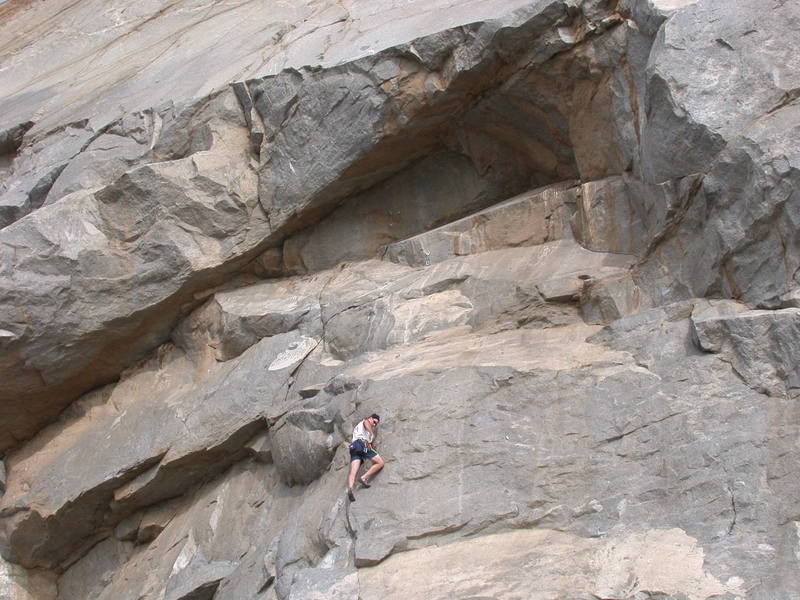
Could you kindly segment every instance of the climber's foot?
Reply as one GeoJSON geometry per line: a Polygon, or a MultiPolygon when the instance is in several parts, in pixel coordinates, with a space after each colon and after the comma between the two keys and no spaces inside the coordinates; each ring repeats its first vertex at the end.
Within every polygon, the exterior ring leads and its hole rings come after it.
{"type": "Polygon", "coordinates": [[[359,481],[363,487],[367,488],[371,487],[369,482],[363,477],[361,477],[360,476],[359,481]]]}
{"type": "Polygon", "coordinates": [[[351,502],[354,502],[356,499],[352,489],[348,488],[347,490],[347,494],[348,498],[351,502]]]}

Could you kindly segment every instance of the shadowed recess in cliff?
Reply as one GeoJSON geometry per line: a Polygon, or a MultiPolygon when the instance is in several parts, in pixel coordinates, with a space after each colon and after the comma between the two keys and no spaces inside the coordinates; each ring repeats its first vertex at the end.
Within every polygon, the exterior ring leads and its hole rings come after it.
{"type": "MultiPolygon", "coordinates": [[[[317,221],[353,194],[387,180],[385,186],[418,186],[429,178],[437,182],[434,190],[417,194],[416,206],[430,204],[420,223],[399,233],[406,236],[531,187],[581,174],[562,102],[568,95],[569,85],[541,101],[531,86],[549,90],[563,67],[576,61],[567,50],[619,33],[619,20],[604,14],[590,17],[558,0],[485,22],[453,28],[332,69],[291,71],[247,83],[252,103],[243,102],[242,88],[228,88],[183,114],[166,115],[151,128],[160,132],[153,151],[163,150],[163,162],[139,164],[96,187],[76,191],[0,231],[0,254],[4,262],[0,287],[11,317],[4,326],[2,370],[9,378],[0,396],[11,419],[0,430],[0,448],[29,436],[82,392],[115,379],[123,369],[165,340],[183,308],[191,308],[205,290],[224,282],[264,249],[281,244],[288,234],[317,221]],[[258,157],[253,152],[254,130],[260,126],[263,134],[258,157]],[[438,190],[448,190],[438,210],[428,202],[438,190]],[[452,193],[454,181],[460,181],[464,195],[452,193]],[[46,280],[26,277],[32,273],[49,272],[46,280]],[[24,297],[25,315],[16,310],[24,297]],[[533,98],[523,108],[521,96],[533,98]],[[102,307],[100,315],[86,307],[102,307]],[[517,127],[523,135],[509,135],[517,127]]],[[[86,142],[80,135],[74,141],[79,150],[86,142]]],[[[603,55],[594,49],[587,56],[603,55]]]]}
{"type": "Polygon", "coordinates": [[[624,50],[631,30],[616,14],[588,26],[586,16],[552,5],[543,14],[518,28],[493,31],[487,23],[444,32],[351,64],[324,71],[293,71],[249,84],[244,105],[252,107],[252,120],[258,123],[262,164],[259,180],[260,199],[277,232],[291,234],[283,249],[284,272],[301,273],[325,269],[343,260],[358,260],[374,256],[380,247],[420,233],[539,186],[567,180],[595,180],[631,170],[637,141],[634,126],[637,94],[624,50]],[[489,49],[479,57],[463,57],[465,47],[485,46],[489,49]],[[475,63],[470,70],[462,67],[469,58],[475,63]],[[524,42],[532,38],[540,41],[532,47],[524,42]],[[364,109],[370,104],[380,108],[375,112],[364,109]],[[348,238],[346,248],[336,241],[348,238]]]}

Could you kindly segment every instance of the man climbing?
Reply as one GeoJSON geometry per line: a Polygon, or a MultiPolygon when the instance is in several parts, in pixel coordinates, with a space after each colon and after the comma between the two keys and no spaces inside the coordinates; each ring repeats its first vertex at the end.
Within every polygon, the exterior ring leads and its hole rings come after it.
{"type": "Polygon", "coordinates": [[[372,464],[365,474],[358,479],[364,488],[370,488],[370,479],[383,468],[384,462],[374,449],[373,445],[376,435],[376,429],[380,421],[379,415],[373,414],[358,423],[354,429],[351,443],[349,447],[351,459],[349,472],[347,493],[350,501],[355,501],[353,490],[357,474],[363,461],[370,460],[372,464]]]}

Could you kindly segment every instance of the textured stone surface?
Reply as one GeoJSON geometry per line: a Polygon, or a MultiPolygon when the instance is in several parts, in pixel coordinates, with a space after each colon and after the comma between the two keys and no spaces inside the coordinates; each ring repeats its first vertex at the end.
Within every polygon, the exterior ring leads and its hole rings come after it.
{"type": "Polygon", "coordinates": [[[491,183],[482,177],[468,157],[450,152],[443,152],[434,154],[407,168],[378,186],[352,198],[323,221],[287,240],[283,248],[283,258],[287,272],[301,273],[329,268],[340,262],[374,257],[381,246],[393,241],[403,239],[483,206],[490,200],[496,199],[500,194],[491,183]]]}
{"type": "Polygon", "coordinates": [[[545,529],[489,535],[476,539],[397,555],[378,567],[360,570],[359,577],[363,600],[394,599],[422,596],[433,598],[469,597],[514,598],[524,589],[527,598],[538,600],[555,600],[561,598],[649,598],[681,597],[694,599],[740,592],[736,585],[725,585],[704,571],[703,554],[696,541],[677,529],[652,531],[619,539],[610,538],[602,542],[545,529]]]}
{"type": "Polygon", "coordinates": [[[772,600],[798,597],[798,383],[797,88],[797,11],[790,2],[699,0],[576,0],[271,3],[177,1],[108,6],[91,0],[34,2],[0,2],[0,253],[0,450],[7,473],[0,508],[0,595],[15,600],[293,600],[434,597],[485,599],[772,600]],[[376,443],[387,467],[350,502],[344,492],[352,427],[372,411],[383,416],[376,443]]]}
{"type": "Polygon", "coordinates": [[[365,6],[353,1],[334,6],[321,1],[306,4],[278,3],[266,14],[262,6],[239,0],[221,7],[194,1],[164,6],[157,2],[109,7],[102,2],[62,3],[45,8],[32,3],[19,10],[14,6],[5,7],[37,42],[31,45],[29,37],[15,40],[13,28],[4,29],[3,39],[15,52],[11,62],[17,75],[5,74],[0,85],[11,92],[3,107],[4,121],[15,124],[29,118],[33,106],[46,106],[51,114],[43,124],[50,126],[86,117],[86,111],[101,116],[202,96],[225,83],[287,68],[319,64],[328,66],[421,36],[474,20],[481,20],[530,3],[526,1],[457,2],[438,0],[434,2],[404,4],[393,6],[365,6]],[[51,18],[54,13],[60,14],[57,26],[51,18]],[[234,30],[237,43],[228,43],[234,30]],[[46,65],[46,76],[40,75],[46,65]]]}
{"type": "MultiPolygon", "coordinates": [[[[544,564],[561,564],[579,548],[585,558],[549,580],[553,599],[567,590],[576,597],[630,597],[642,590],[701,599],[730,592],[734,598],[746,584],[751,598],[765,598],[792,585],[781,562],[765,573],[758,560],[796,535],[785,517],[795,501],[782,474],[797,458],[782,445],[794,438],[792,425],[778,436],[770,427],[774,419],[785,420],[794,408],[780,399],[765,398],[746,388],[716,355],[698,353],[691,340],[690,304],[625,318],[595,338],[617,349],[580,342],[597,328],[560,327],[433,339],[409,345],[407,355],[390,348],[343,372],[340,380],[358,382],[358,413],[377,411],[384,417],[378,446],[389,464],[370,490],[360,490],[343,523],[341,508],[346,453],[342,445],[329,470],[308,488],[284,486],[275,466],[239,467],[213,484],[167,525],[147,550],[149,571],[161,572],[176,559],[161,552],[196,524],[216,523],[218,534],[204,540],[206,550],[188,549],[186,554],[223,562],[236,538],[221,525],[224,519],[268,518],[271,525],[246,539],[262,562],[275,542],[277,570],[244,559],[217,591],[255,589],[282,573],[281,595],[299,597],[312,593],[316,577],[350,587],[346,577],[316,569],[341,568],[339,549],[354,543],[356,565],[381,564],[359,574],[359,594],[395,593],[390,580],[413,572],[432,585],[479,586],[503,597],[509,580],[500,566],[475,579],[472,561],[484,535],[538,536],[551,541],[543,546],[525,542],[544,564]],[[207,496],[249,485],[260,500],[242,512],[207,496]],[[260,502],[278,503],[284,497],[283,517],[265,510],[260,502]],[[452,561],[430,559],[433,544],[454,557],[452,561]],[[671,555],[674,572],[647,566],[671,555]],[[220,516],[199,518],[196,510],[213,511],[220,516]],[[772,483],[763,484],[765,473],[773,473],[772,483]]],[[[144,567],[140,560],[127,563],[104,593],[116,598],[137,597],[122,581],[144,567]]],[[[328,388],[347,403],[353,402],[349,386],[328,388]]],[[[540,570],[518,569],[519,586],[540,570]]]]}
{"type": "Polygon", "coordinates": [[[427,232],[386,246],[381,252],[382,258],[402,264],[421,266],[440,262],[454,256],[474,254],[514,246],[532,246],[572,237],[568,221],[575,209],[577,190],[568,182],[532,191],[427,232]]]}
{"type": "MultiPolygon", "coordinates": [[[[43,133],[19,150],[35,156],[19,160],[19,180],[29,182],[25,169],[46,163],[46,177],[78,153],[74,167],[64,166],[65,180],[45,186],[54,193],[42,207],[0,231],[0,251],[4,267],[0,288],[4,357],[0,369],[9,380],[3,391],[5,431],[0,430],[0,448],[27,437],[82,392],[106,382],[165,339],[182,309],[195,303],[204,288],[215,287],[264,249],[279,244],[286,235],[317,220],[354,192],[368,188],[423,157],[453,145],[473,163],[464,167],[482,175],[469,194],[441,203],[447,209],[416,224],[421,228],[531,187],[576,175],[579,166],[567,140],[587,130],[576,122],[573,135],[559,110],[547,117],[560,132],[556,137],[538,127],[529,127],[523,136],[530,148],[517,159],[518,134],[509,140],[508,129],[523,119],[525,110],[507,111],[516,95],[531,93],[570,70],[564,52],[575,47],[577,71],[620,69],[616,38],[624,28],[615,26],[613,37],[600,36],[596,53],[579,47],[593,33],[620,23],[618,16],[606,20],[603,9],[575,13],[565,0],[555,0],[514,11],[515,4],[497,10],[496,18],[446,30],[355,61],[320,70],[307,68],[256,78],[187,103],[141,111],[94,124],[82,120],[71,151],[43,133]],[[502,120],[477,136],[467,133],[475,122],[488,123],[488,114],[500,115],[502,120]],[[33,150],[37,141],[60,152],[57,158],[41,160],[33,150]],[[554,71],[542,79],[534,67],[557,55],[554,71]],[[515,85],[490,93],[517,70],[524,74],[515,85]],[[92,319],[80,318],[91,311],[86,306],[103,307],[92,319]],[[132,145],[150,147],[142,157],[132,145]],[[562,36],[566,23],[574,29],[562,36]],[[77,189],[58,200],[55,195],[77,189]],[[542,161],[542,147],[551,158],[542,161]]],[[[547,101],[554,105],[575,92],[568,86],[547,101]]],[[[475,12],[456,10],[447,19],[479,15],[475,12]]],[[[37,23],[41,13],[30,7],[25,18],[37,23]]],[[[358,252],[375,245],[366,234],[358,252]]],[[[599,137],[573,141],[582,148],[599,137]]],[[[3,183],[16,181],[14,169],[3,183]]],[[[39,204],[28,197],[29,210],[39,204]]],[[[26,51],[15,59],[25,62],[26,51]]]]}
{"type": "Polygon", "coordinates": [[[663,26],[653,48],[648,67],[648,120],[642,136],[643,170],[649,181],[659,182],[693,173],[706,171],[727,142],[748,130],[763,116],[772,112],[792,98],[800,84],[800,58],[782,43],[786,39],[796,40],[800,32],[797,12],[785,3],[775,3],[766,8],[763,3],[751,0],[741,3],[734,12],[724,0],[705,0],[694,3],[673,15],[663,26]],[[781,23],[781,32],[777,37],[774,28],[760,26],[766,22],[781,23]]]}
{"type": "Polygon", "coordinates": [[[58,598],[64,600],[76,600],[97,597],[110,582],[115,572],[134,555],[134,545],[128,541],[120,541],[110,538],[100,543],[85,555],[79,563],[69,570],[68,574],[60,578],[58,582],[58,598]]]}
{"type": "MultiPolygon", "coordinates": [[[[340,438],[335,425],[343,420],[334,403],[323,411],[285,413],[304,396],[289,389],[303,390],[340,372],[336,364],[370,352],[419,340],[437,331],[478,326],[500,316],[511,321],[574,322],[574,311],[546,307],[540,290],[562,289],[561,296],[569,297],[580,290],[579,273],[619,272],[629,261],[624,257],[585,252],[571,242],[496,251],[439,263],[422,277],[415,269],[379,261],[275,284],[265,283],[218,294],[181,325],[177,339],[186,341],[188,353],[169,345],[114,386],[88,396],[72,419],[50,427],[37,438],[31,450],[12,455],[11,478],[0,511],[15,560],[25,565],[53,565],[86,540],[96,528],[119,521],[138,508],[175,496],[230,464],[247,452],[246,443],[266,422],[275,427],[270,431],[271,454],[285,484],[309,484],[326,469],[340,438]],[[79,460],[96,443],[110,444],[113,450],[88,463],[79,460]],[[52,490],[54,474],[67,468],[77,477],[52,490]],[[300,294],[306,307],[299,313],[285,294],[300,294]],[[241,337],[242,323],[258,323],[260,328],[249,328],[249,338],[241,337]],[[518,292],[499,299],[494,294],[505,286],[518,292]],[[218,350],[232,347],[239,343],[232,359],[218,350]],[[321,345],[327,352],[315,358],[312,352],[321,345]],[[30,539],[39,539],[36,549],[27,544],[30,539]],[[289,313],[289,322],[273,316],[289,313]],[[308,362],[308,374],[297,370],[308,362]]],[[[159,527],[157,522],[147,532],[139,525],[139,541],[155,537],[159,527]]]]}
{"type": "Polygon", "coordinates": [[[795,9],[783,3],[744,2],[732,12],[724,1],[704,0],[676,13],[664,26],[650,56],[649,117],[643,131],[641,170],[645,179],[656,182],[701,172],[699,182],[677,196],[673,212],[642,270],[639,281],[654,293],[657,304],[695,296],[733,297],[754,306],[779,307],[780,297],[796,287],[798,259],[795,198],[799,187],[796,137],[800,114],[796,101],[800,77],[800,61],[784,44],[784,40],[800,40],[800,24],[795,9]]]}
{"type": "Polygon", "coordinates": [[[53,573],[34,571],[28,571],[18,566],[0,559],[0,597],[7,598],[11,600],[56,600],[58,592],[56,582],[57,578],[53,573]]]}
{"type": "Polygon", "coordinates": [[[598,279],[592,278],[585,280],[580,295],[581,315],[586,322],[592,324],[608,324],[621,317],[630,315],[649,307],[647,300],[642,298],[641,290],[636,286],[629,272],[598,279]]]}
{"type": "Polygon", "coordinates": [[[706,351],[718,353],[729,362],[740,377],[755,390],[771,395],[795,397],[800,393],[800,376],[796,359],[797,353],[795,345],[800,337],[798,330],[800,323],[800,309],[792,308],[774,311],[750,310],[740,304],[717,302],[708,307],[696,306],[692,318],[695,335],[701,348],[706,351]]]}
{"type": "Polygon", "coordinates": [[[324,274],[318,277],[289,279],[275,282],[267,282],[226,292],[218,292],[200,309],[196,311],[176,328],[172,336],[176,343],[190,353],[201,353],[208,348],[213,348],[215,359],[224,361],[235,357],[261,339],[297,330],[308,336],[319,336],[322,328],[319,295],[330,280],[330,274],[324,274]]]}
{"type": "Polygon", "coordinates": [[[341,569],[323,568],[325,569],[308,569],[300,571],[296,574],[296,581],[288,598],[291,599],[295,598],[303,600],[357,600],[361,597],[359,591],[359,578],[354,569],[345,570],[341,569]]]}
{"type": "Polygon", "coordinates": [[[314,481],[327,469],[333,457],[334,452],[341,440],[335,429],[334,419],[325,419],[326,415],[311,411],[296,411],[288,414],[275,425],[270,432],[270,439],[274,462],[282,480],[289,486],[297,484],[305,485],[314,481]]]}
{"type": "Polygon", "coordinates": [[[288,375],[308,351],[286,355],[287,348],[306,339],[296,332],[265,339],[235,362],[221,363],[204,377],[196,378],[199,366],[178,350],[165,348],[162,354],[140,367],[108,393],[99,393],[87,399],[86,413],[45,430],[30,449],[13,456],[8,492],[3,499],[4,530],[17,562],[31,564],[60,562],[107,522],[114,523],[139,508],[180,494],[244,456],[244,446],[268,419],[281,414],[280,401],[285,398],[288,375]],[[110,449],[90,462],[82,458],[97,444],[110,449]],[[66,469],[77,476],[55,487],[53,478],[66,469]],[[253,371],[262,373],[261,384],[253,378],[253,371]],[[140,402],[141,394],[145,394],[150,402],[140,402]],[[23,541],[37,539],[35,546],[23,541]],[[206,399],[196,405],[199,394],[206,399]],[[268,369],[279,359],[278,368],[268,369]]]}
{"type": "Polygon", "coordinates": [[[637,276],[642,285],[652,290],[656,304],[688,296],[734,297],[754,306],[777,308],[783,296],[797,287],[796,274],[800,258],[796,235],[797,209],[793,200],[800,186],[799,156],[795,141],[800,121],[800,108],[793,103],[772,112],[753,124],[746,133],[730,142],[709,168],[709,173],[687,189],[669,226],[669,234],[660,239],[637,276]]]}
{"type": "Polygon", "coordinates": [[[233,118],[233,122],[218,118],[214,149],[195,153],[190,157],[138,167],[101,190],[77,192],[68,201],[52,204],[0,231],[0,254],[3,258],[0,274],[0,307],[5,335],[0,339],[4,354],[0,367],[5,375],[0,446],[7,447],[16,439],[31,434],[42,422],[52,419],[77,392],[112,380],[125,367],[168,336],[184,294],[203,287],[259,243],[270,229],[258,204],[254,175],[243,149],[248,134],[235,117],[237,108],[231,93],[216,98],[217,110],[233,118]]]}
{"type": "Polygon", "coordinates": [[[639,254],[644,248],[645,242],[648,238],[645,220],[639,213],[641,206],[633,195],[628,182],[622,177],[612,177],[597,181],[584,183],[581,187],[573,222],[573,227],[577,241],[589,250],[630,254],[639,254]]]}

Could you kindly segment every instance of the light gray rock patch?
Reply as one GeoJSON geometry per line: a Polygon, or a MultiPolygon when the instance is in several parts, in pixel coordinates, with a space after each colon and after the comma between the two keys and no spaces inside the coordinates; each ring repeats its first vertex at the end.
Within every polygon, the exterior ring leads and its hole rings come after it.
{"type": "Polygon", "coordinates": [[[642,136],[642,168],[646,180],[656,183],[706,170],[729,141],[751,127],[762,116],[772,112],[800,89],[800,59],[778,39],[798,39],[797,16],[786,3],[774,3],[767,8],[757,0],[746,0],[733,12],[724,0],[701,0],[673,14],[660,30],[652,51],[648,67],[648,120],[642,136]],[[780,31],[764,24],[768,22],[782,23],[780,31]]]}
{"type": "Polygon", "coordinates": [[[295,576],[295,580],[287,600],[356,600],[360,599],[357,571],[353,569],[323,569],[316,568],[300,570],[295,576]]]}

